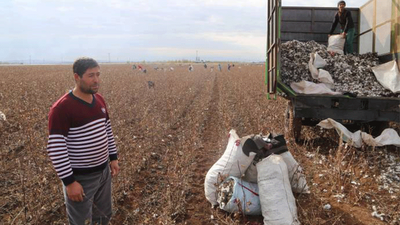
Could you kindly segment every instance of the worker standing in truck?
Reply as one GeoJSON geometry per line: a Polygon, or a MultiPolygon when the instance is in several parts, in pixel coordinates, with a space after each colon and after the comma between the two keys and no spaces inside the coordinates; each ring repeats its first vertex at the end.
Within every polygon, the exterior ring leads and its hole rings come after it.
{"type": "Polygon", "coordinates": [[[355,28],[351,14],[351,12],[345,9],[346,4],[345,1],[339,1],[338,4],[338,11],[335,15],[334,20],[332,24],[331,29],[328,36],[332,35],[338,23],[339,23],[341,27],[340,31],[342,36],[346,39],[345,46],[345,54],[352,54],[353,52],[353,43],[355,31],[355,28]]]}

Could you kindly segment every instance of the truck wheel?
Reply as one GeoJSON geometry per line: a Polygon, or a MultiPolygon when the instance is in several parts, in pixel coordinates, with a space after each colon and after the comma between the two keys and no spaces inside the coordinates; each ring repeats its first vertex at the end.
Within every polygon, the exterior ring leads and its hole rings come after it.
{"type": "Polygon", "coordinates": [[[294,109],[291,101],[289,101],[287,105],[287,106],[285,114],[285,136],[289,139],[293,139],[297,142],[300,140],[301,130],[302,125],[301,120],[301,118],[295,118],[294,115],[294,109]]]}

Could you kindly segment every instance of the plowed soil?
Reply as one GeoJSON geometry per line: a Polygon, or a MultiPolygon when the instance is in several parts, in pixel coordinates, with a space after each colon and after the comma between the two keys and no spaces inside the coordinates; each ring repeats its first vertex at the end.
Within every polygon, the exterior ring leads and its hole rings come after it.
{"type": "MultiPolygon", "coordinates": [[[[114,215],[110,224],[263,224],[262,216],[254,217],[226,213],[211,206],[204,197],[204,179],[208,170],[221,156],[225,149],[230,129],[235,129],[240,136],[269,132],[284,133],[286,99],[278,97],[268,100],[264,83],[264,65],[252,64],[237,64],[228,71],[226,65],[219,72],[217,65],[209,64],[207,69],[199,64],[194,64],[194,71],[188,72],[188,64],[168,64],[146,65],[147,73],[132,69],[132,65],[126,64],[115,65],[103,64],[101,68],[102,83],[99,91],[106,100],[119,153],[121,172],[113,181],[114,215]],[[147,81],[152,81],[155,85],[150,87],[147,81]]],[[[47,156],[47,116],[50,106],[63,94],[74,87],[72,65],[47,66],[0,66],[0,109],[7,117],[7,121],[0,121],[1,176],[0,181],[0,224],[62,224],[67,223],[60,182],[47,156]]],[[[304,224],[399,224],[399,191],[390,182],[385,189],[383,182],[377,179],[383,169],[387,168],[384,160],[386,155],[392,155],[395,162],[399,163],[399,150],[395,148],[355,149],[341,143],[336,132],[307,127],[302,130],[301,142],[296,143],[288,138],[288,148],[304,168],[311,194],[296,195],[299,219],[304,224]],[[328,203],[331,209],[323,209],[328,203]],[[371,215],[376,210],[377,216],[371,215]]]]}

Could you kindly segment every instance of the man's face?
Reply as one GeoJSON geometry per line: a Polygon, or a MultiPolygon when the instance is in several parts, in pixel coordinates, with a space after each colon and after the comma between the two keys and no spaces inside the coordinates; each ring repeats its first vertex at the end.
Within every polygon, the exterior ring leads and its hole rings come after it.
{"type": "Polygon", "coordinates": [[[80,90],[81,92],[89,94],[94,94],[98,92],[100,81],[100,67],[93,67],[95,68],[90,68],[86,70],[82,77],[77,76],[77,73],[75,76],[77,86],[80,90]]]}
{"type": "Polygon", "coordinates": [[[345,4],[341,3],[340,3],[338,7],[340,9],[338,10],[342,12],[345,7],[345,4]]]}

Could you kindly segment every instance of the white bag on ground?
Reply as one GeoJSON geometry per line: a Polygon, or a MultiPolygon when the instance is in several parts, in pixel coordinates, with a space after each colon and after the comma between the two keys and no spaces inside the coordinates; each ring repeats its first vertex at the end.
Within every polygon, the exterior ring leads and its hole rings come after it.
{"type": "Polygon", "coordinates": [[[300,224],[298,220],[296,203],[292,191],[289,180],[287,167],[282,157],[278,155],[273,154],[262,160],[261,162],[257,163],[258,179],[259,192],[262,211],[262,214],[264,218],[264,224],[273,225],[281,225],[285,224],[292,225],[296,225],[300,224]]]}
{"type": "Polygon", "coordinates": [[[224,153],[221,157],[210,169],[207,173],[204,186],[206,199],[213,205],[218,205],[216,193],[216,189],[219,184],[218,179],[224,180],[224,176],[229,177],[227,176],[241,177],[249,166],[253,160],[255,155],[253,152],[248,156],[243,153],[241,144],[240,143],[240,139],[236,133],[236,131],[232,129],[229,133],[230,136],[228,142],[226,149],[224,153]]]}
{"type": "Polygon", "coordinates": [[[388,89],[393,92],[396,93],[400,92],[400,72],[398,68],[397,64],[398,63],[394,60],[374,67],[372,67],[372,70],[379,83],[385,88],[388,89]]]}
{"type": "Polygon", "coordinates": [[[238,178],[230,176],[222,183],[220,185],[217,192],[218,197],[217,200],[221,209],[231,213],[242,212],[246,215],[261,215],[261,208],[259,196],[258,192],[259,192],[258,186],[256,183],[252,183],[241,180],[238,178]]]}
{"type": "Polygon", "coordinates": [[[298,193],[310,193],[309,188],[307,184],[305,176],[302,171],[302,168],[294,158],[292,154],[288,151],[281,154],[280,155],[283,159],[286,164],[288,171],[289,179],[291,186],[293,192],[298,193]]]}
{"type": "Polygon", "coordinates": [[[344,39],[342,35],[331,35],[328,40],[328,45],[327,50],[330,51],[341,54],[344,54],[343,49],[344,49],[345,41],[345,37],[344,39]]]}

